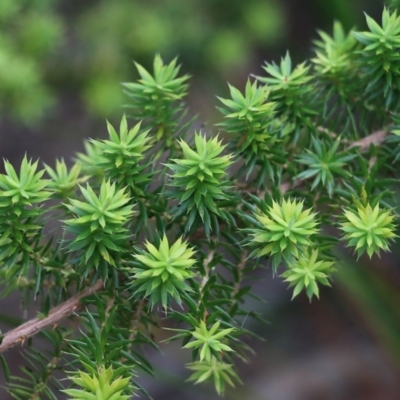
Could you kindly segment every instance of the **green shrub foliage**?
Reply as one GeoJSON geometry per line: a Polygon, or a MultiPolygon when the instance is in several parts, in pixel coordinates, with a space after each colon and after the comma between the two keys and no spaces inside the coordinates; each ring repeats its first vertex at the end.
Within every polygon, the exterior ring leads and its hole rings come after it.
{"type": "Polygon", "coordinates": [[[242,91],[230,85],[228,97],[218,97],[221,120],[216,128],[193,132],[184,103],[190,77],[181,74],[176,60],[166,64],[157,54],[152,72],[137,64],[140,80],[123,85],[129,100],[118,130],[107,122],[107,140],[88,140],[70,168],[60,159],[54,167],[42,167],[25,156],[18,171],[6,160],[0,179],[0,276],[4,297],[17,290],[24,294],[25,301],[35,300],[41,307],[38,318],[30,322],[34,329],[22,325],[2,336],[1,352],[16,344],[27,347],[25,377],[8,377],[7,356],[0,356],[12,395],[17,399],[56,399],[60,389],[72,399],[127,399],[145,389],[136,382],[140,370],[153,375],[153,367],[140,350],[143,345],[158,347],[152,332],[167,319],[174,321],[166,328],[167,342],[179,341],[184,351],[192,351],[192,362],[187,365],[188,379],[196,384],[211,381],[221,396],[227,387],[240,382],[235,365],[236,359],[245,359],[249,349],[242,339],[244,334],[251,335],[244,322],[248,317],[262,318],[245,304],[246,296],[253,293],[248,279],[256,268],[267,268],[287,282],[293,297],[305,295],[311,300],[319,297],[321,288],[332,284],[334,273],[340,267],[340,254],[346,246],[359,257],[376,257],[397,239],[398,216],[393,188],[398,184],[400,115],[400,21],[394,1],[378,22],[366,15],[366,30],[346,33],[338,21],[334,25],[332,35],[320,31],[311,60],[295,65],[288,51],[279,63],[266,62],[263,75],[249,78],[242,91]],[[49,353],[38,352],[28,338],[39,331],[48,342],[49,353]],[[56,381],[52,373],[59,369],[67,370],[67,379],[56,381]],[[50,220],[60,220],[60,231],[48,229],[50,220]]]}

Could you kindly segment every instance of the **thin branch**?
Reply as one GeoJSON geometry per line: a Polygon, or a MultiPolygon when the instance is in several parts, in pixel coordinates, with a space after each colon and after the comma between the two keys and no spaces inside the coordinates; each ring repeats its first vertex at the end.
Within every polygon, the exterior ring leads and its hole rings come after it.
{"type": "MultiPolygon", "coordinates": [[[[200,305],[203,300],[204,296],[204,288],[210,278],[211,268],[210,270],[209,265],[213,260],[215,253],[215,249],[210,251],[208,255],[203,261],[203,266],[205,273],[205,274],[200,284],[200,298],[198,303],[200,308],[200,305]]],[[[204,309],[203,319],[205,322],[208,312],[206,306],[204,309]]]]}
{"type": "MultiPolygon", "coordinates": [[[[316,128],[318,132],[322,132],[326,134],[331,138],[333,139],[337,139],[339,136],[338,134],[324,127],[320,126],[316,128]]],[[[341,143],[346,143],[344,144],[350,143],[348,139],[342,138],[341,139],[341,143]]]]}
{"type": "Polygon", "coordinates": [[[93,286],[75,295],[63,303],[51,310],[47,316],[43,318],[37,317],[10,331],[3,336],[3,339],[0,345],[0,353],[4,352],[19,343],[23,344],[30,337],[36,334],[42,330],[50,326],[55,326],[62,320],[70,315],[79,307],[79,303],[81,299],[98,291],[103,288],[103,284],[102,280],[98,280],[93,286]]]}
{"type": "MultiPolygon", "coordinates": [[[[135,338],[136,338],[140,324],[141,316],[146,300],[147,299],[143,298],[137,304],[136,309],[133,314],[132,323],[130,327],[130,333],[128,337],[129,341],[128,348],[128,353],[129,353],[133,346],[135,338]]],[[[124,357],[121,358],[121,363],[126,363],[127,359],[124,357]]]]}
{"type": "Polygon", "coordinates": [[[377,146],[381,144],[384,140],[388,132],[386,132],[388,131],[383,129],[375,132],[357,141],[352,143],[348,148],[349,149],[356,147],[359,147],[361,151],[365,151],[366,150],[373,144],[377,146]]]}
{"type": "MultiPolygon", "coordinates": [[[[384,129],[376,131],[365,137],[357,141],[352,143],[348,146],[347,151],[353,148],[358,147],[360,151],[364,151],[368,150],[371,145],[379,146],[384,140],[387,135],[388,131],[384,129]]],[[[280,185],[280,192],[283,194],[289,190],[298,187],[302,183],[302,179],[297,179],[292,182],[285,182],[280,185]]],[[[318,129],[322,131],[322,128],[318,129]]]]}
{"type": "Polygon", "coordinates": [[[300,179],[296,179],[292,182],[288,182],[290,181],[285,182],[280,185],[279,189],[282,194],[286,193],[288,190],[293,189],[299,186],[302,182],[302,180],[300,179]]]}
{"type": "Polygon", "coordinates": [[[208,266],[212,261],[215,254],[215,250],[211,250],[208,255],[204,260],[203,263],[203,267],[205,271],[205,275],[202,279],[200,286],[201,292],[207,283],[210,277],[210,270],[208,266]]]}

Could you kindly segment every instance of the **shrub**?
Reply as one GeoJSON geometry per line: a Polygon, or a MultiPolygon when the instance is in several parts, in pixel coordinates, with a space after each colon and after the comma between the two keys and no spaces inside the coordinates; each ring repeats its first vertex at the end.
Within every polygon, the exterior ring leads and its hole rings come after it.
{"type": "Polygon", "coordinates": [[[71,169],[60,159],[54,169],[24,158],[18,172],[7,160],[4,164],[5,173],[0,175],[0,254],[3,297],[17,290],[42,306],[37,317],[2,335],[1,353],[18,344],[28,347],[26,378],[9,377],[7,360],[1,356],[4,371],[10,382],[9,389],[16,399],[56,398],[57,390],[62,390],[72,399],[127,399],[142,389],[136,381],[137,369],[152,374],[152,366],[139,349],[144,344],[157,347],[153,334],[154,327],[174,324],[168,341],[177,341],[192,352],[189,381],[197,383],[212,381],[221,396],[227,386],[241,381],[235,370],[235,358],[246,358],[247,346],[241,338],[252,334],[243,323],[245,317],[262,318],[246,306],[245,298],[253,293],[247,279],[255,268],[269,267],[293,288],[293,297],[304,291],[310,300],[320,295],[321,286],[330,286],[334,271],[341,267],[337,248],[342,242],[360,257],[379,255],[396,239],[397,215],[393,190],[398,182],[397,174],[400,128],[400,70],[399,65],[400,19],[394,6],[383,9],[381,22],[366,16],[368,30],[346,33],[337,21],[331,35],[320,31],[312,60],[294,66],[288,52],[279,63],[265,63],[265,75],[250,78],[243,91],[229,85],[230,98],[219,98],[222,117],[220,135],[191,131],[192,119],[188,119],[184,103],[189,77],[181,74],[176,60],[166,64],[156,55],[152,73],[136,63],[140,78],[137,82],[122,84],[130,102],[118,128],[107,122],[108,140],[87,140],[85,153],[78,154],[71,169]],[[39,332],[50,342],[48,355],[36,349],[30,338],[39,332]],[[66,389],[55,379],[56,389],[51,386],[54,371],[65,368],[71,386],[66,389]],[[53,219],[61,220],[62,231],[50,231],[46,225],[53,219]]]}

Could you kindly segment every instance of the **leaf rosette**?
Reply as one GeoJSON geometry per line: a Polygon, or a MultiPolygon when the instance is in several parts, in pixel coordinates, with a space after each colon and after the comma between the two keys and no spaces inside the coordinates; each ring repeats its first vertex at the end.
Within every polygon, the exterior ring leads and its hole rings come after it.
{"type": "Polygon", "coordinates": [[[194,272],[190,268],[196,263],[196,259],[194,258],[195,250],[180,238],[170,247],[167,237],[164,235],[157,249],[151,242],[145,242],[146,251],[138,249],[138,254],[133,255],[137,262],[132,270],[134,280],[132,287],[135,296],[142,295],[149,298],[151,306],[161,303],[165,310],[172,299],[181,304],[181,293],[191,291],[190,286],[184,281],[194,276],[194,272]]]}
{"type": "Polygon", "coordinates": [[[257,247],[252,253],[251,256],[261,257],[265,255],[272,255],[273,267],[275,272],[282,258],[289,262],[295,258],[299,258],[301,253],[312,245],[311,236],[318,232],[316,214],[311,212],[311,209],[303,210],[303,202],[289,199],[287,200],[283,199],[281,203],[273,201],[266,214],[259,209],[253,214],[259,225],[250,231],[252,236],[250,244],[257,247]]]}
{"type": "Polygon", "coordinates": [[[285,281],[289,283],[289,288],[294,286],[292,299],[295,297],[304,289],[310,301],[314,295],[319,299],[319,292],[318,283],[326,286],[330,286],[329,277],[333,271],[333,262],[318,259],[318,250],[314,250],[308,255],[303,255],[300,259],[296,259],[293,263],[289,263],[289,269],[280,276],[286,278],[285,281]]]}
{"type": "Polygon", "coordinates": [[[373,209],[369,203],[365,206],[359,205],[356,212],[346,209],[344,215],[346,221],[341,224],[341,230],[345,233],[343,238],[349,241],[347,245],[354,247],[359,258],[365,251],[371,259],[373,254],[380,254],[380,250],[389,251],[389,242],[398,236],[394,233],[395,227],[393,223],[394,216],[387,210],[380,209],[377,203],[373,209]]]}
{"type": "Polygon", "coordinates": [[[130,199],[124,190],[116,190],[115,183],[111,184],[109,181],[103,181],[100,188],[99,196],[96,195],[92,188],[88,184],[86,188],[81,187],[80,189],[85,201],[71,199],[69,204],[66,205],[75,217],[65,221],[67,231],[72,233],[74,237],[67,246],[70,251],[83,251],[81,257],[81,262],[85,267],[85,271],[89,272],[92,266],[98,267],[101,259],[112,265],[117,267],[117,261],[120,257],[127,242],[128,236],[127,228],[124,226],[132,214],[133,205],[129,203],[130,199]]]}
{"type": "Polygon", "coordinates": [[[130,377],[122,377],[118,376],[118,370],[114,371],[112,367],[106,368],[102,367],[96,374],[89,374],[88,372],[78,371],[75,375],[70,377],[71,381],[80,388],[71,388],[62,391],[69,396],[70,400],[127,400],[132,397],[123,393],[130,389],[130,377]]]}
{"type": "Polygon", "coordinates": [[[208,140],[199,133],[195,133],[195,140],[196,150],[191,149],[185,141],[181,140],[179,143],[183,152],[183,158],[179,159],[172,159],[173,163],[166,164],[172,171],[170,185],[178,190],[170,191],[170,196],[179,200],[179,210],[176,214],[180,215],[185,213],[189,214],[186,226],[188,232],[195,221],[198,215],[204,223],[206,231],[210,230],[212,214],[221,216],[222,213],[217,204],[218,201],[230,199],[227,193],[229,186],[225,178],[226,174],[226,170],[231,164],[232,155],[220,155],[226,146],[221,143],[217,137],[208,140]]]}
{"type": "Polygon", "coordinates": [[[93,140],[92,142],[102,156],[98,159],[98,164],[104,171],[106,178],[118,183],[118,188],[129,187],[131,194],[143,195],[143,190],[150,179],[150,174],[144,171],[147,165],[139,163],[145,156],[145,151],[151,147],[148,143],[150,139],[148,135],[148,131],[141,131],[141,123],[136,124],[131,130],[128,127],[125,115],[121,120],[119,134],[111,124],[107,122],[109,136],[109,140],[93,140]]]}

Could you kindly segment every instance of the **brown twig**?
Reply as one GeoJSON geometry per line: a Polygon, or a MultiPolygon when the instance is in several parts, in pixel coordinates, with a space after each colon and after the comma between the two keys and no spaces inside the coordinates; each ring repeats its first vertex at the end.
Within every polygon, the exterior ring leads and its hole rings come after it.
{"type": "MultiPolygon", "coordinates": [[[[129,353],[132,348],[140,325],[141,316],[143,308],[145,304],[146,301],[143,297],[137,304],[136,309],[133,314],[132,323],[130,327],[130,333],[128,338],[129,340],[128,351],[129,353]]],[[[127,359],[124,356],[121,360],[122,363],[125,363],[127,359]]]]}
{"type": "MultiPolygon", "coordinates": [[[[331,138],[333,139],[337,139],[339,136],[338,134],[324,127],[320,126],[316,128],[318,132],[322,132],[326,134],[331,138]]],[[[341,138],[341,143],[349,143],[349,140],[344,138],[341,138]]]]}
{"type": "Polygon", "coordinates": [[[98,291],[103,288],[103,284],[102,280],[98,280],[92,287],[88,288],[77,294],[58,306],[52,309],[47,316],[43,318],[37,317],[12,330],[5,334],[0,345],[0,353],[4,352],[19,343],[23,344],[28,338],[36,334],[42,330],[50,326],[55,326],[62,320],[70,315],[79,307],[79,303],[81,299],[98,291]]]}
{"type": "Polygon", "coordinates": [[[368,149],[372,144],[376,145],[380,145],[384,140],[388,132],[386,132],[388,131],[383,129],[375,132],[357,141],[352,143],[348,148],[349,149],[356,147],[359,147],[361,151],[364,151],[368,149]]]}
{"type": "Polygon", "coordinates": [[[300,179],[296,179],[292,182],[288,182],[290,181],[285,182],[280,185],[279,189],[282,194],[286,193],[288,190],[293,189],[301,184],[302,180],[300,179]]]}

